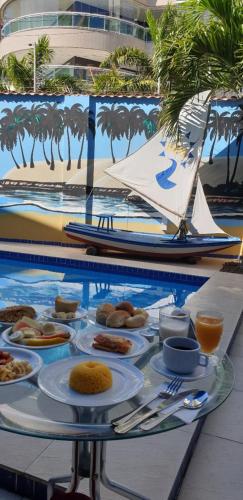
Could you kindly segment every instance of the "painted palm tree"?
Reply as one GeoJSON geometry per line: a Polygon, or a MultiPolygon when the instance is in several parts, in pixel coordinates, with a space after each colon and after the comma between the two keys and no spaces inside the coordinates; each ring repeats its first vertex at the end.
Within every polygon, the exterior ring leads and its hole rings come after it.
{"type": "Polygon", "coordinates": [[[238,122],[238,131],[236,140],[237,150],[234,167],[232,175],[230,179],[230,184],[233,184],[236,174],[239,160],[241,148],[243,137],[243,105],[240,105],[241,112],[240,114],[240,118],[238,122]]]}
{"type": "MultiPolygon", "coordinates": [[[[55,170],[55,163],[53,145],[54,147],[54,142],[56,142],[59,131],[60,117],[62,114],[62,110],[58,109],[58,103],[51,104],[49,103],[45,103],[45,110],[46,114],[44,122],[47,128],[48,134],[50,141],[50,153],[51,157],[50,162],[50,170],[55,170]]],[[[43,123],[42,121],[42,125],[43,127],[43,123]]]]}
{"type": "Polygon", "coordinates": [[[80,112],[81,106],[79,103],[77,103],[70,107],[72,108],[66,107],[64,107],[63,114],[63,119],[64,127],[66,128],[67,138],[68,156],[67,171],[71,170],[72,161],[71,156],[71,136],[76,137],[77,134],[76,119],[77,114],[80,112]]]}
{"type": "Polygon", "coordinates": [[[32,136],[33,140],[33,141],[30,158],[30,168],[34,168],[34,156],[36,141],[37,141],[39,137],[42,120],[44,116],[44,111],[41,105],[37,105],[33,104],[28,112],[28,119],[26,125],[26,129],[28,133],[32,136]]]}
{"type": "Polygon", "coordinates": [[[114,164],[116,161],[113,148],[113,141],[116,139],[120,139],[124,134],[124,124],[121,118],[121,112],[120,107],[116,108],[116,104],[112,104],[111,107],[105,106],[101,106],[100,111],[97,116],[97,127],[101,126],[101,132],[103,136],[105,132],[110,140],[110,145],[112,160],[114,164]]]}
{"type": "Polygon", "coordinates": [[[122,125],[121,133],[125,135],[128,141],[128,145],[127,149],[126,156],[128,156],[130,152],[131,142],[134,136],[139,133],[140,135],[143,131],[144,127],[144,120],[145,114],[143,110],[138,106],[134,106],[130,109],[124,106],[119,106],[118,110],[119,112],[119,117],[122,121],[122,125]]]}
{"type": "Polygon", "coordinates": [[[78,158],[77,167],[78,170],[81,169],[81,162],[85,139],[88,140],[89,128],[89,107],[86,107],[84,110],[80,109],[77,113],[75,119],[76,117],[76,132],[77,138],[80,143],[81,140],[81,145],[79,154],[78,158]]]}
{"type": "Polygon", "coordinates": [[[209,156],[209,164],[213,164],[213,157],[214,149],[218,134],[218,132],[219,114],[217,110],[213,109],[211,109],[211,110],[208,123],[209,137],[212,142],[211,145],[209,156]]]}
{"type": "Polygon", "coordinates": [[[144,130],[145,136],[147,140],[149,139],[156,133],[158,125],[159,115],[159,110],[155,108],[153,108],[146,116],[145,120],[144,121],[144,130]]]}
{"type": "Polygon", "coordinates": [[[224,138],[227,143],[227,159],[226,178],[225,182],[226,186],[227,193],[230,189],[230,182],[231,160],[231,144],[233,139],[237,136],[238,124],[240,117],[240,111],[238,110],[228,115],[225,121],[224,132],[224,138]]]}
{"type": "Polygon", "coordinates": [[[25,158],[22,141],[23,141],[25,137],[26,127],[28,124],[28,110],[21,105],[17,105],[13,110],[9,108],[5,108],[1,111],[6,114],[4,118],[3,116],[4,122],[6,127],[14,128],[16,135],[17,140],[19,144],[20,148],[24,167],[27,167],[27,163],[25,158]]]}
{"type": "Polygon", "coordinates": [[[13,150],[16,146],[17,144],[17,137],[15,129],[11,126],[7,127],[5,122],[3,118],[0,122],[0,146],[2,151],[6,150],[10,152],[12,158],[17,169],[21,168],[14,155],[13,150]]]}

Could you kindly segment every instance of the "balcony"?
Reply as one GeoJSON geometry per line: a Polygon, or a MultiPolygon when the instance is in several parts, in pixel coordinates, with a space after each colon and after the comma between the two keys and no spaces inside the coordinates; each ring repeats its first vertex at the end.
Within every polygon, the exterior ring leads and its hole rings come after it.
{"type": "MultiPolygon", "coordinates": [[[[103,68],[86,66],[76,65],[71,65],[67,64],[65,65],[45,65],[45,77],[50,78],[54,78],[60,76],[66,76],[66,75],[81,79],[82,80],[89,83],[93,81],[93,78],[110,70],[103,68]]],[[[131,71],[127,71],[123,70],[121,73],[132,78],[135,75],[131,71]]]]}
{"type": "Polygon", "coordinates": [[[47,28],[69,28],[85,30],[95,30],[115,33],[136,38],[146,43],[150,40],[148,29],[143,27],[138,24],[118,18],[103,15],[71,12],[49,12],[24,16],[14,19],[5,24],[2,29],[2,37],[6,37],[17,32],[47,28]]]}

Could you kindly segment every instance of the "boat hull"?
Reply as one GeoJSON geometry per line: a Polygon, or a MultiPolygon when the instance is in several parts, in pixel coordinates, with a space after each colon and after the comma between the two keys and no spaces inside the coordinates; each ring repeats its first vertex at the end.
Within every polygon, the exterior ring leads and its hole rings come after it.
{"type": "Polygon", "coordinates": [[[198,255],[203,255],[231,247],[240,243],[240,239],[233,237],[188,237],[186,241],[179,240],[170,235],[166,235],[132,232],[121,230],[113,230],[99,229],[95,226],[85,224],[71,223],[64,227],[65,234],[72,239],[89,245],[94,247],[128,253],[135,255],[152,256],[156,257],[177,258],[198,255]]]}

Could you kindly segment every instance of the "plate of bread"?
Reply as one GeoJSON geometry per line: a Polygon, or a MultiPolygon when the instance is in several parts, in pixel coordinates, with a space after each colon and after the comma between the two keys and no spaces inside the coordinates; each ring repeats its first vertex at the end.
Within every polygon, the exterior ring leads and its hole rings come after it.
{"type": "Polygon", "coordinates": [[[94,327],[88,327],[85,334],[83,334],[77,339],[76,344],[77,349],[88,354],[109,358],[119,358],[124,359],[139,356],[148,350],[150,344],[143,336],[137,335],[126,331],[108,330],[103,331],[94,327]]]}
{"type": "Polygon", "coordinates": [[[48,308],[41,313],[46,318],[50,320],[63,323],[67,323],[71,322],[78,321],[87,316],[87,310],[83,309],[78,309],[80,302],[79,300],[68,300],[58,295],[55,299],[55,304],[53,308],[48,308]]]}
{"type": "Polygon", "coordinates": [[[55,400],[69,405],[85,407],[105,407],[114,405],[127,400],[135,396],[142,389],[144,382],[144,377],[142,372],[132,364],[124,363],[119,359],[115,360],[108,359],[102,360],[97,357],[89,356],[84,354],[63,359],[45,366],[41,370],[38,377],[38,384],[43,393],[55,400]]]}
{"type": "Polygon", "coordinates": [[[10,347],[5,347],[0,350],[0,386],[11,384],[23,381],[29,378],[34,376],[40,369],[42,365],[42,359],[37,353],[31,352],[25,349],[21,349],[10,347]]]}
{"type": "Polygon", "coordinates": [[[12,325],[19,320],[24,316],[29,318],[34,319],[38,316],[35,310],[32,306],[24,305],[14,305],[16,306],[11,306],[1,309],[0,310],[0,323],[4,326],[10,326],[12,325]]]}
{"type": "Polygon", "coordinates": [[[139,330],[148,328],[150,326],[151,320],[146,310],[141,308],[135,308],[129,301],[124,301],[116,304],[106,303],[100,304],[96,310],[92,309],[88,311],[88,319],[90,323],[100,327],[101,326],[106,328],[134,330],[139,330]]]}
{"type": "Polygon", "coordinates": [[[76,333],[70,326],[52,322],[41,322],[33,320],[27,317],[23,317],[22,319],[16,322],[13,326],[8,328],[2,332],[2,339],[11,346],[29,349],[43,349],[57,347],[72,341],[76,333]]]}

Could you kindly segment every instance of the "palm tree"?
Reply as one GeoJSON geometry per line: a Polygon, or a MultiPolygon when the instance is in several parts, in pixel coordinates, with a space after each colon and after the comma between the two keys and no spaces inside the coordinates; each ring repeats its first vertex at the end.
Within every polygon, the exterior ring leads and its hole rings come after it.
{"type": "Polygon", "coordinates": [[[159,113],[158,109],[154,108],[146,115],[146,117],[144,121],[144,130],[145,136],[147,140],[151,138],[155,133],[156,132],[159,118],[159,113]]]}
{"type": "Polygon", "coordinates": [[[219,114],[215,109],[211,109],[208,122],[209,137],[212,142],[209,155],[209,164],[213,164],[213,154],[216,141],[218,134],[218,130],[219,114]]]}
{"type": "Polygon", "coordinates": [[[131,144],[132,139],[137,133],[142,134],[144,127],[144,122],[145,112],[138,106],[134,106],[130,109],[124,106],[119,106],[119,117],[122,121],[123,125],[123,129],[121,131],[122,135],[124,134],[128,140],[128,145],[126,155],[127,156],[129,155],[131,144]]]}
{"type": "Polygon", "coordinates": [[[71,139],[70,134],[74,137],[77,135],[76,120],[77,113],[79,113],[81,104],[77,103],[73,105],[72,104],[71,108],[65,106],[63,112],[63,119],[64,127],[66,128],[67,138],[68,152],[68,156],[67,171],[71,171],[71,162],[72,164],[71,155],[71,139]]]}
{"type": "Polygon", "coordinates": [[[3,126],[9,127],[15,129],[16,137],[19,143],[24,167],[27,167],[26,159],[24,154],[22,141],[25,136],[26,127],[28,123],[28,110],[21,105],[17,105],[12,111],[10,108],[5,108],[1,111],[6,114],[4,118],[3,116],[2,122],[3,126]]]}
{"type": "Polygon", "coordinates": [[[81,169],[81,162],[85,139],[88,140],[89,128],[89,107],[87,107],[83,110],[80,108],[83,106],[81,106],[75,117],[76,121],[76,132],[77,138],[80,143],[81,140],[81,144],[77,165],[77,169],[81,169]]]}
{"type": "Polygon", "coordinates": [[[241,115],[238,124],[238,134],[236,140],[237,147],[237,151],[234,168],[233,171],[230,181],[230,184],[233,184],[235,177],[238,165],[238,164],[240,153],[242,143],[243,135],[243,105],[240,105],[241,113],[241,115]]]}
{"type": "Polygon", "coordinates": [[[4,148],[5,149],[10,152],[11,155],[15,165],[19,170],[21,168],[16,159],[14,156],[13,151],[14,147],[16,147],[17,143],[17,137],[15,129],[11,126],[7,127],[5,121],[4,123],[3,118],[0,122],[0,140],[1,150],[4,151],[4,148]]]}
{"type": "Polygon", "coordinates": [[[43,109],[41,105],[37,105],[33,104],[30,110],[28,110],[28,120],[26,125],[26,129],[33,139],[33,143],[31,151],[30,162],[30,168],[34,168],[34,154],[36,142],[39,137],[42,118],[43,118],[43,109]]]}
{"type": "Polygon", "coordinates": [[[231,157],[230,153],[230,149],[232,140],[237,134],[238,129],[238,125],[240,118],[240,112],[241,111],[237,110],[235,112],[230,114],[226,121],[226,125],[224,131],[224,137],[227,143],[227,163],[226,182],[225,180],[226,186],[226,191],[229,191],[230,187],[230,157],[231,157]]]}
{"type": "Polygon", "coordinates": [[[46,119],[45,121],[47,126],[48,134],[49,137],[51,142],[50,147],[51,157],[50,166],[50,170],[54,170],[55,168],[55,161],[54,156],[53,145],[54,141],[56,142],[60,132],[59,129],[60,124],[61,116],[63,116],[63,111],[57,108],[58,104],[58,103],[51,104],[49,103],[45,103],[46,113],[46,119]]]}
{"type": "Polygon", "coordinates": [[[113,149],[113,141],[116,139],[120,139],[124,134],[124,126],[123,121],[121,118],[121,113],[119,107],[117,109],[114,103],[111,107],[105,106],[101,106],[100,111],[97,116],[98,120],[97,123],[97,127],[101,126],[101,131],[104,136],[105,131],[110,141],[110,145],[113,164],[116,162],[113,149]]]}
{"type": "Polygon", "coordinates": [[[180,110],[188,99],[203,91],[210,90],[213,96],[219,91],[233,91],[236,95],[240,93],[242,88],[243,64],[243,15],[242,0],[189,0],[183,3],[178,13],[174,33],[168,35],[163,44],[155,46],[155,57],[154,61],[156,74],[160,75],[164,82],[170,82],[169,89],[163,88],[166,93],[164,104],[161,114],[161,124],[167,130],[173,132],[177,131],[180,110]]]}

